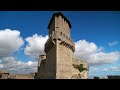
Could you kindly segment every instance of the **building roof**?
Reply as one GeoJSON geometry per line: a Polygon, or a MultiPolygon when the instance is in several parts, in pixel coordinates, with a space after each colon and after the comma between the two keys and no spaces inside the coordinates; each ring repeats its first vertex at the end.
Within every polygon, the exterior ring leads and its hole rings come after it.
{"type": "Polygon", "coordinates": [[[72,27],[70,22],[62,13],[58,12],[59,13],[54,13],[48,25],[48,29],[49,29],[52,22],[55,16],[57,16],[61,15],[67,22],[70,28],[72,27]]]}
{"type": "Polygon", "coordinates": [[[106,75],[109,77],[120,77],[120,75],[106,75]]]}

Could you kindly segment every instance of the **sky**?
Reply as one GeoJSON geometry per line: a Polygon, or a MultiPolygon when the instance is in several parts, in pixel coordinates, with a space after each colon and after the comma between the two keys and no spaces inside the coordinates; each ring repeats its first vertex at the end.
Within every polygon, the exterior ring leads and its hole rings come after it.
{"type": "MultiPolygon", "coordinates": [[[[80,58],[88,62],[89,66],[89,77],[97,76],[116,75],[120,75],[120,12],[118,11],[60,11],[61,12],[66,16],[71,23],[72,26],[71,31],[71,36],[74,41],[75,45],[75,51],[74,55],[78,58],[80,58]]],[[[37,65],[38,55],[40,54],[44,54],[44,44],[48,38],[48,31],[47,27],[50,20],[53,14],[54,13],[59,11],[1,11],[0,12],[0,69],[6,70],[12,73],[27,73],[36,72],[37,70],[37,65]]]]}

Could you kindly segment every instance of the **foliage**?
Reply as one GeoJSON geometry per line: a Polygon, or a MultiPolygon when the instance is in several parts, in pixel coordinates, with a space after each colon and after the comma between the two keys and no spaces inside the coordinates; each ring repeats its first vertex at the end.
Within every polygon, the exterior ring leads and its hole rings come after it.
{"type": "Polygon", "coordinates": [[[78,69],[80,72],[85,71],[83,70],[87,70],[87,68],[83,67],[83,64],[77,65],[73,64],[74,68],[78,69]]]}

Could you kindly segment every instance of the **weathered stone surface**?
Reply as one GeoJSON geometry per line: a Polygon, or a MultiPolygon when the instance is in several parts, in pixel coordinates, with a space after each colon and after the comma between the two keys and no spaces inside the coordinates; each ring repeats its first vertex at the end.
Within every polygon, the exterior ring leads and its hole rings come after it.
{"type": "MultiPolygon", "coordinates": [[[[79,71],[75,72],[79,74],[80,73],[81,80],[82,79],[88,79],[88,73],[89,67],[87,62],[86,61],[75,58],[71,59],[73,60],[73,64],[78,65],[83,64],[83,67],[87,69],[88,70],[81,71],[83,72],[77,72],[79,71]]],[[[75,69],[75,68],[74,67],[74,69],[75,69]]]]}
{"type": "Polygon", "coordinates": [[[81,72],[78,69],[74,68],[73,64],[80,65],[78,64],[83,64],[85,68],[89,69],[88,68],[88,63],[82,60],[81,60],[74,58],[73,54],[75,50],[75,45],[73,41],[70,36],[70,25],[71,27],[70,23],[63,14],[59,13],[55,14],[54,14],[48,26],[49,32],[49,37],[45,44],[45,48],[44,50],[46,54],[46,59],[44,63],[42,61],[38,61],[42,64],[38,64],[41,66],[39,67],[38,68],[38,78],[43,79],[87,79],[88,77],[88,70],[81,72]]]}
{"type": "Polygon", "coordinates": [[[74,74],[71,78],[72,79],[81,79],[81,74],[79,72],[78,74],[74,74]]]}

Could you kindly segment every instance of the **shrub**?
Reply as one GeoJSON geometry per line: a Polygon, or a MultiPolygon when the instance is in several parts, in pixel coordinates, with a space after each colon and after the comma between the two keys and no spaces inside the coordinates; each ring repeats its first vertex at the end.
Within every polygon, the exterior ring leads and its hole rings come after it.
{"type": "Polygon", "coordinates": [[[74,68],[78,69],[80,72],[85,71],[83,70],[87,70],[87,68],[83,67],[83,64],[77,65],[73,64],[74,68]]]}

